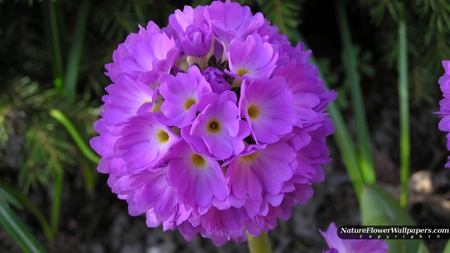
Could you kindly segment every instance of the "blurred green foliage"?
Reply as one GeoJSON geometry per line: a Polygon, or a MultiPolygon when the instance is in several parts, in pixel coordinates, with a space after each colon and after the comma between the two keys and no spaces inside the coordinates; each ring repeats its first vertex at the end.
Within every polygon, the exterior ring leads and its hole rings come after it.
{"type": "Polygon", "coordinates": [[[411,1],[395,0],[386,0],[382,1],[374,0],[358,0],[362,10],[367,12],[370,17],[373,24],[380,29],[377,35],[381,38],[389,38],[381,41],[378,46],[383,58],[391,67],[395,67],[398,51],[398,40],[396,39],[397,29],[395,25],[401,15],[397,7],[400,3],[404,3],[407,26],[407,36],[409,64],[409,80],[411,99],[414,106],[424,101],[430,103],[434,103],[433,99],[438,90],[436,88],[436,73],[440,73],[442,68],[441,61],[445,59],[450,59],[450,5],[448,1],[444,0],[415,0],[411,1]]]}

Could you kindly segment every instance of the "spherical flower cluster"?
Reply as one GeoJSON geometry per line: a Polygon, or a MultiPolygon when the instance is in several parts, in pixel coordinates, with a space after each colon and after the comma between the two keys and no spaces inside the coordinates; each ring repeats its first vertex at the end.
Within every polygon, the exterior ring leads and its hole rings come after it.
{"type": "MultiPolygon", "coordinates": [[[[450,59],[442,62],[445,71],[444,75],[439,78],[438,82],[440,86],[444,98],[440,102],[440,110],[438,113],[442,118],[438,126],[441,131],[447,132],[447,149],[450,150],[450,59]]],[[[450,161],[445,164],[445,167],[450,167],[450,161]]],[[[450,155],[449,158],[450,160],[450,155]]]]}
{"type": "Polygon", "coordinates": [[[249,8],[234,2],[215,1],[210,6],[185,7],[170,16],[168,26],[162,29],[152,22],[138,32],[130,34],[113,54],[113,63],[106,64],[107,74],[113,83],[105,89],[109,93],[103,97],[101,117],[94,126],[99,135],[91,140],[91,146],[102,157],[98,167],[99,172],[109,174],[108,184],[119,198],[128,201],[130,215],[146,214],[146,222],[149,227],[163,226],[164,230],[177,228],[188,241],[198,234],[210,239],[219,246],[229,240],[246,241],[246,231],[255,236],[276,226],[276,219],[289,219],[293,205],[304,204],[313,194],[312,183],[325,180],[321,165],[330,161],[325,138],[335,130],[324,108],[336,97],[336,93],[325,89],[315,66],[308,63],[309,54],[301,43],[293,47],[286,38],[259,13],[253,15],[249,8]]]}
{"type": "Polygon", "coordinates": [[[390,246],[383,240],[377,239],[343,239],[339,238],[338,233],[338,229],[333,221],[329,226],[328,231],[324,232],[320,230],[319,231],[326,241],[330,249],[322,252],[325,253],[386,253],[390,246]]]}

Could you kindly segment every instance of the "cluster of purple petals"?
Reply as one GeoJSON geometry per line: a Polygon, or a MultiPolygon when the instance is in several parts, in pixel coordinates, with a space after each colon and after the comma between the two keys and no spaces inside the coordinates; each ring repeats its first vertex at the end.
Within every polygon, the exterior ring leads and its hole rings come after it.
{"type": "Polygon", "coordinates": [[[220,245],[230,240],[246,241],[246,231],[255,236],[274,228],[278,219],[287,220],[291,215],[292,207],[299,203],[304,204],[313,194],[312,183],[324,181],[324,173],[321,165],[330,161],[325,138],[335,130],[324,108],[338,95],[324,88],[316,67],[308,63],[310,54],[300,42],[294,48],[285,37],[259,13],[253,15],[249,8],[234,2],[215,1],[210,6],[186,7],[171,14],[168,27],[160,28],[153,22],[133,33],[114,51],[112,63],[106,65],[107,73],[113,83],[107,87],[99,119],[94,126],[99,135],[91,140],[91,146],[101,157],[98,172],[109,174],[108,184],[118,197],[127,201],[130,215],[145,214],[148,227],[162,226],[164,230],[178,229],[187,240],[192,240],[196,234],[212,239],[215,244],[220,245]]]}
{"type": "Polygon", "coordinates": [[[324,232],[320,230],[319,231],[326,241],[330,249],[323,251],[323,253],[386,253],[390,246],[383,240],[377,239],[343,239],[339,238],[338,233],[338,229],[333,221],[329,226],[328,230],[324,232]]]}
{"type": "MultiPolygon", "coordinates": [[[[438,126],[441,131],[447,132],[447,149],[450,150],[450,60],[446,60],[442,62],[445,73],[439,78],[438,83],[440,84],[440,88],[443,94],[443,98],[440,102],[440,110],[438,113],[442,118],[440,121],[438,126]]],[[[445,167],[450,167],[450,161],[445,163],[445,167]]],[[[450,156],[449,159],[450,160],[450,156]]]]}

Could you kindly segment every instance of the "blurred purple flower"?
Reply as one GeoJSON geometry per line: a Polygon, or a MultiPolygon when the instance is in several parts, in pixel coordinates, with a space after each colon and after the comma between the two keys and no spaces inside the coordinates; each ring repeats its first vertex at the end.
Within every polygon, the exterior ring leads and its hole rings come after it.
{"type": "Polygon", "coordinates": [[[226,2],[214,1],[210,6],[186,7],[170,15],[168,27],[160,28],[152,22],[129,35],[113,54],[113,62],[106,65],[107,75],[113,83],[105,89],[108,94],[104,96],[99,119],[93,127],[99,135],[91,140],[91,146],[102,157],[97,169],[101,173],[109,174],[108,185],[119,198],[127,201],[130,215],[146,214],[146,223],[150,228],[162,225],[163,230],[176,229],[189,241],[198,233],[219,245],[231,240],[246,241],[245,230],[255,236],[277,227],[277,219],[288,220],[291,215],[292,208],[299,203],[304,204],[314,195],[312,184],[324,181],[323,164],[331,161],[324,138],[335,131],[325,111],[326,105],[336,98],[336,93],[326,90],[315,66],[308,63],[310,52],[299,42],[294,48],[286,38],[259,13],[253,15],[249,8],[227,0],[226,2]]]}
{"type": "MultiPolygon", "coordinates": [[[[440,106],[440,111],[436,114],[439,114],[442,118],[440,121],[438,126],[441,131],[448,132],[446,138],[447,136],[447,149],[450,150],[450,59],[442,62],[443,67],[446,72],[439,78],[438,82],[440,86],[444,98],[439,102],[440,106]]],[[[450,167],[450,161],[445,164],[445,167],[450,167]]],[[[450,156],[447,158],[450,160],[450,156]]]]}
{"type": "Polygon", "coordinates": [[[338,237],[338,229],[333,221],[329,226],[328,231],[324,232],[320,230],[319,231],[326,241],[330,249],[322,252],[325,253],[386,253],[389,247],[387,243],[383,240],[377,239],[342,239],[338,237]]]}

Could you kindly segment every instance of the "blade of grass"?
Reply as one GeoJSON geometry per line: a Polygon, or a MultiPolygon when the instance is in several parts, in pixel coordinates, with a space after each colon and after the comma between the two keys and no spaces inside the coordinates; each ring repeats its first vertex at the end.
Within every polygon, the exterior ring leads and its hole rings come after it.
{"type": "Polygon", "coordinates": [[[355,192],[358,197],[361,195],[362,187],[364,183],[358,164],[357,154],[353,143],[348,130],[346,126],[343,118],[335,101],[328,105],[327,110],[329,113],[335,127],[335,132],[333,136],[337,144],[342,157],[346,168],[352,182],[355,192]]]}
{"type": "Polygon", "coordinates": [[[84,41],[84,37],[89,10],[89,0],[84,0],[81,5],[81,6],[77,15],[77,19],[75,31],[74,36],[74,41],[69,54],[65,78],[64,88],[65,92],[68,97],[69,101],[75,101],[76,87],[79,73],[79,69],[81,58],[83,45],[84,41]]]}
{"type": "Polygon", "coordinates": [[[21,247],[24,252],[29,253],[45,253],[46,251],[25,225],[19,218],[4,202],[0,201],[0,222],[14,239],[19,246],[21,247]]]}
{"type": "Polygon", "coordinates": [[[56,7],[56,1],[47,0],[43,5],[43,9],[46,26],[47,39],[51,57],[51,62],[53,71],[54,79],[54,84],[55,88],[61,92],[63,92],[63,77],[64,73],[63,58],[60,38],[58,25],[59,23],[57,18],[56,7]]]}
{"type": "Polygon", "coordinates": [[[409,102],[408,79],[408,68],[407,63],[408,59],[407,50],[407,27],[403,3],[399,3],[400,18],[399,21],[398,34],[399,38],[398,61],[399,88],[400,132],[400,157],[401,179],[401,185],[402,189],[400,197],[400,205],[406,208],[408,196],[408,185],[409,171],[410,155],[409,122],[409,102]]]}
{"type": "Polygon", "coordinates": [[[95,163],[98,164],[100,160],[99,156],[94,153],[90,147],[86,144],[81,136],[72,123],[61,111],[56,109],[52,109],[49,113],[54,118],[62,124],[66,129],[73,139],[80,150],[86,158],[95,163]]]}
{"type": "Polygon", "coordinates": [[[22,209],[23,207],[20,203],[14,196],[1,186],[1,183],[0,185],[0,201],[4,200],[5,201],[11,205],[19,209],[22,209]]]}
{"type": "MultiPolygon", "coordinates": [[[[327,110],[333,123],[335,128],[335,132],[333,136],[337,144],[343,160],[344,164],[351,179],[356,195],[360,196],[364,182],[358,165],[358,159],[356,151],[352,140],[349,132],[342,115],[339,110],[336,102],[332,102],[327,106],[327,110]]],[[[306,48],[309,48],[301,33],[295,32],[295,38],[304,43],[306,48]]],[[[321,70],[319,68],[319,74],[324,84],[325,88],[329,89],[329,86],[325,79],[321,70]]],[[[318,65],[313,55],[310,55],[310,63],[318,67],[318,65]]]]}
{"type": "Polygon", "coordinates": [[[19,191],[13,187],[5,183],[0,181],[0,186],[3,190],[7,192],[26,208],[33,216],[37,219],[41,226],[47,239],[52,240],[54,237],[54,235],[49,224],[40,210],[25,196],[19,191]]]}
{"type": "Polygon", "coordinates": [[[359,76],[357,70],[356,56],[353,49],[351,39],[350,31],[342,0],[336,0],[335,2],[343,49],[344,57],[348,60],[345,65],[347,74],[350,80],[353,106],[355,115],[360,160],[359,158],[359,164],[364,183],[371,185],[375,184],[375,177],[372,154],[370,148],[370,141],[366,118],[360,84],[359,76]]]}

